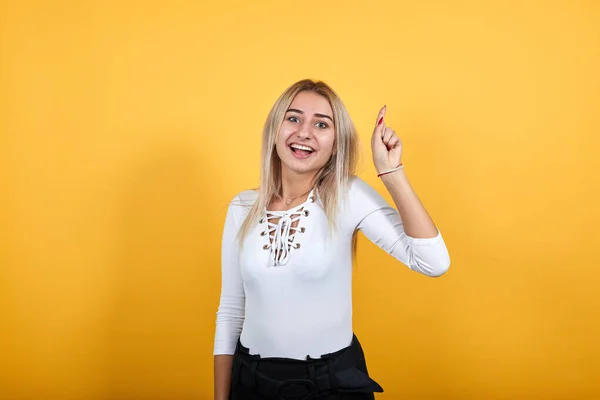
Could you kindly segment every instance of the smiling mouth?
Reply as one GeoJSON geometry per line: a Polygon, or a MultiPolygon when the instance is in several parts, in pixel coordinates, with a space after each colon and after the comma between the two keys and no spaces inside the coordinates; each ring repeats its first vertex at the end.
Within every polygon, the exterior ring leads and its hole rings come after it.
{"type": "Polygon", "coordinates": [[[308,146],[301,145],[293,143],[289,146],[293,154],[298,158],[306,158],[308,157],[316,151],[312,148],[308,146]]]}

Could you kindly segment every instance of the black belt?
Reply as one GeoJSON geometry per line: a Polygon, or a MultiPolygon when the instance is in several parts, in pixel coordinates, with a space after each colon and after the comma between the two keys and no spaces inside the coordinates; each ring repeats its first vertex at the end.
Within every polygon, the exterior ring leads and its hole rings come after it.
{"type": "Polygon", "coordinates": [[[381,386],[368,376],[363,352],[357,338],[354,334],[350,346],[337,352],[325,355],[317,359],[307,357],[307,360],[294,360],[275,358],[262,358],[258,355],[251,355],[245,347],[238,341],[232,368],[232,383],[240,385],[251,393],[284,400],[292,396],[296,400],[308,400],[320,396],[335,393],[364,393],[383,392],[381,386]],[[278,371],[284,369],[288,371],[285,375],[297,377],[290,379],[275,377],[278,371]]]}

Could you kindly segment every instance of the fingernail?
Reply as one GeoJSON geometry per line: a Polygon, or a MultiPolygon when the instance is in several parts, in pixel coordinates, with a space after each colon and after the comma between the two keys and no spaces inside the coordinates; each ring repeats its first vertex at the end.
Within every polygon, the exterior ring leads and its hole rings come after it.
{"type": "Polygon", "coordinates": [[[381,124],[383,120],[383,117],[382,116],[378,122],[378,125],[382,125],[381,124]]]}

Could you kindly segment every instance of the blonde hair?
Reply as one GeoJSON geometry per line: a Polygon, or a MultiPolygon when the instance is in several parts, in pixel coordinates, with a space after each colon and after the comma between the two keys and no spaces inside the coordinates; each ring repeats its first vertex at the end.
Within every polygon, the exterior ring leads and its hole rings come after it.
{"type": "Polygon", "coordinates": [[[317,173],[315,183],[315,191],[321,201],[328,220],[331,232],[335,229],[335,218],[343,196],[347,189],[350,178],[354,175],[357,165],[359,148],[358,137],[355,127],[341,99],[330,86],[323,82],[304,79],[293,84],[284,91],[272,107],[264,125],[262,137],[261,160],[261,172],[259,192],[258,197],[241,226],[238,235],[240,246],[257,223],[265,209],[273,197],[281,194],[281,162],[275,148],[277,137],[286,112],[297,94],[304,91],[310,91],[318,94],[327,99],[332,109],[335,131],[335,152],[321,170],[317,173]]]}

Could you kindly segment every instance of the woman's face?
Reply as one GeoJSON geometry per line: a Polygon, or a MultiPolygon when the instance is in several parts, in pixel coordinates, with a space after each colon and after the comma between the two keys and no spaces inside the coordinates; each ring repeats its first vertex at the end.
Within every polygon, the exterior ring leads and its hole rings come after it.
{"type": "Polygon", "coordinates": [[[281,168],[297,174],[314,174],[326,164],[334,152],[335,134],[332,109],[327,99],[316,93],[309,91],[304,91],[297,94],[287,111],[280,129],[276,145],[277,154],[281,160],[281,168]]]}

